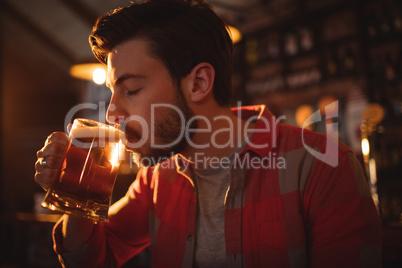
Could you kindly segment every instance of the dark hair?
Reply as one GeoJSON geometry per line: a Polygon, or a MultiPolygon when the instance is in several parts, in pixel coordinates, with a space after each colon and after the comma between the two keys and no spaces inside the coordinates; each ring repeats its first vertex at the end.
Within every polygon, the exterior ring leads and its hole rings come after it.
{"type": "Polygon", "coordinates": [[[225,23],[212,11],[211,7],[202,0],[151,0],[140,4],[133,3],[127,7],[116,9],[104,16],[99,17],[92,30],[89,40],[94,55],[101,63],[106,63],[108,55],[115,46],[133,38],[143,38],[149,42],[149,50],[152,55],[161,60],[170,73],[174,82],[179,85],[182,78],[189,74],[196,65],[202,62],[209,62],[215,68],[215,77],[213,91],[215,99],[219,105],[223,106],[229,103],[232,93],[231,77],[232,73],[232,55],[233,45],[225,23]]]}

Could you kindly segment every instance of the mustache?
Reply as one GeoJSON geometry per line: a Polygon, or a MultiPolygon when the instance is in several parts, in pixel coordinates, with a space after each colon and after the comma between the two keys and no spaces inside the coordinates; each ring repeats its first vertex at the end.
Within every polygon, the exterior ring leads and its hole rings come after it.
{"type": "Polygon", "coordinates": [[[142,135],[137,131],[133,128],[128,125],[128,123],[122,123],[119,127],[119,129],[125,133],[127,139],[131,139],[133,138],[137,140],[141,140],[142,139],[142,135]]]}

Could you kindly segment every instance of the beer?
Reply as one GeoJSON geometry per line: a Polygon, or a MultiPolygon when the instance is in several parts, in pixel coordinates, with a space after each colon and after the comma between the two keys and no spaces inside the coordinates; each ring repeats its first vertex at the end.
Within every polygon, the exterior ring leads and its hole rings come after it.
{"type": "Polygon", "coordinates": [[[55,181],[49,190],[41,205],[52,210],[61,211],[65,213],[82,216],[97,221],[106,221],[113,188],[118,171],[120,157],[124,152],[125,146],[122,132],[112,127],[96,122],[78,119],[86,123],[82,125],[75,122],[70,133],[70,142],[66,149],[55,181]]]}

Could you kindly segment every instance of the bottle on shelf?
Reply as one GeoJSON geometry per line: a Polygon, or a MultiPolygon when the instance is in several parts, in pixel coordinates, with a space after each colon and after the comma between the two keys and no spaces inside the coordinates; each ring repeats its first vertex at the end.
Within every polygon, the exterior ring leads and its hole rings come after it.
{"type": "Polygon", "coordinates": [[[393,25],[394,33],[399,34],[401,34],[402,32],[402,12],[399,6],[396,6],[394,10],[393,17],[393,25]]]}
{"type": "Polygon", "coordinates": [[[299,30],[300,46],[303,51],[309,51],[313,49],[314,47],[314,38],[312,30],[308,27],[306,26],[302,26],[299,30]]]}
{"type": "Polygon", "coordinates": [[[279,34],[278,34],[274,33],[276,34],[271,34],[268,36],[267,43],[267,53],[269,58],[274,59],[279,58],[280,54],[279,38],[279,34]]]}
{"type": "Polygon", "coordinates": [[[369,58],[368,75],[368,79],[371,81],[379,81],[383,79],[383,63],[382,56],[378,54],[371,54],[369,58]]]}
{"type": "Polygon", "coordinates": [[[355,54],[351,46],[347,46],[345,49],[343,57],[341,61],[342,63],[343,70],[345,74],[351,74],[355,72],[356,70],[356,61],[355,54]]]}
{"type": "Polygon", "coordinates": [[[293,32],[287,32],[289,33],[285,34],[284,41],[284,50],[287,56],[295,56],[299,51],[297,35],[293,32]]]}
{"type": "Polygon", "coordinates": [[[326,63],[326,66],[327,72],[330,77],[334,77],[338,75],[340,70],[340,66],[338,54],[338,51],[334,49],[331,49],[329,57],[326,63]]]}
{"type": "Polygon", "coordinates": [[[385,36],[389,35],[391,32],[392,23],[391,20],[392,20],[390,14],[386,5],[384,4],[383,3],[381,10],[378,15],[379,28],[381,32],[382,35],[385,36]]]}
{"type": "Polygon", "coordinates": [[[393,61],[390,53],[387,53],[385,57],[384,68],[384,72],[385,80],[390,81],[396,79],[397,72],[396,71],[395,65],[393,61]]]}
{"type": "Polygon", "coordinates": [[[268,40],[266,36],[261,36],[258,40],[258,45],[257,49],[258,57],[258,61],[263,61],[267,59],[268,57],[268,48],[267,50],[268,44],[268,40]]]}
{"type": "Polygon", "coordinates": [[[364,154],[365,169],[369,182],[373,198],[378,209],[383,223],[402,222],[402,197],[400,194],[402,190],[402,185],[400,182],[400,170],[402,166],[402,136],[398,133],[401,133],[402,127],[401,123],[393,119],[389,114],[389,106],[385,101],[380,103],[373,103],[368,106],[366,111],[362,116],[363,121],[361,128],[363,156],[364,154]]]}
{"type": "Polygon", "coordinates": [[[258,43],[257,39],[253,38],[251,38],[246,41],[246,50],[245,54],[246,58],[246,62],[250,65],[254,65],[259,62],[258,47],[258,43]]]}
{"type": "Polygon", "coordinates": [[[368,11],[367,16],[366,14],[366,19],[367,29],[366,27],[367,35],[372,39],[376,39],[379,33],[378,28],[377,18],[372,11],[368,11]]]}
{"type": "Polygon", "coordinates": [[[385,113],[383,108],[380,104],[376,103],[369,103],[366,107],[361,116],[362,121],[360,129],[361,131],[361,148],[363,156],[364,168],[370,189],[371,194],[375,205],[380,214],[384,213],[381,208],[380,199],[378,188],[377,168],[382,165],[378,159],[379,152],[375,148],[378,141],[377,133],[378,125],[383,119],[385,113]]]}

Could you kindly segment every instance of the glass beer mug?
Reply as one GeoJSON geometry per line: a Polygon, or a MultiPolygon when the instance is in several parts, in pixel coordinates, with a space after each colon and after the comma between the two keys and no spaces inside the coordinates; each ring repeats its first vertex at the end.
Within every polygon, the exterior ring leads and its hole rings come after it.
{"type": "Polygon", "coordinates": [[[48,191],[41,205],[48,209],[82,217],[90,219],[96,222],[103,222],[107,221],[112,192],[118,172],[120,161],[124,155],[125,147],[125,136],[123,132],[112,126],[86,119],[75,119],[69,134],[70,141],[65,151],[54,182],[48,191]]]}

